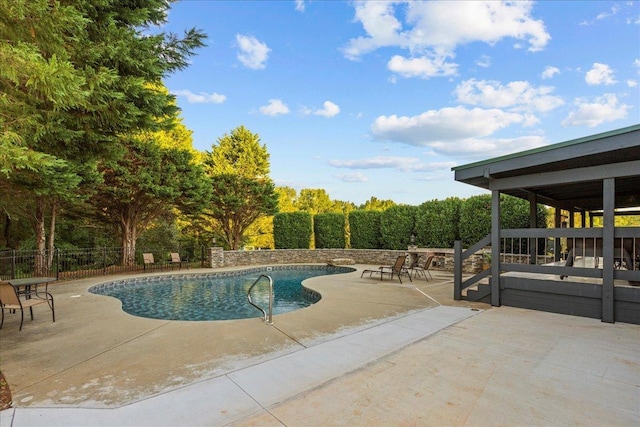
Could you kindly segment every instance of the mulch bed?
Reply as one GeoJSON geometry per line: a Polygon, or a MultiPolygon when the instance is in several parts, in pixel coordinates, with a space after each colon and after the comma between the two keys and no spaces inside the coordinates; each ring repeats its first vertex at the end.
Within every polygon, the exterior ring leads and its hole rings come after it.
{"type": "Polygon", "coordinates": [[[12,399],[11,394],[8,383],[6,381],[4,375],[0,371],[0,411],[11,408],[12,404],[12,399]]]}

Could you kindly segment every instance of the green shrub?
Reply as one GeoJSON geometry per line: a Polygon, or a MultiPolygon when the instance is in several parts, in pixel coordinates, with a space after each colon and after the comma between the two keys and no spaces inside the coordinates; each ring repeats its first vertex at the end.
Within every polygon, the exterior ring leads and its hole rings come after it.
{"type": "Polygon", "coordinates": [[[289,212],[285,213],[279,213],[274,216],[273,223],[274,243],[276,249],[309,249],[312,229],[312,216],[307,212],[289,212]]]}
{"type": "MultiPolygon", "coordinates": [[[[529,201],[506,195],[502,195],[501,200],[501,229],[517,229],[530,228],[530,206],[529,201]]],[[[509,253],[528,253],[528,239],[507,239],[504,243],[502,251],[509,253]]],[[[538,205],[536,212],[538,228],[546,228],[546,221],[547,209],[542,205],[538,205]]],[[[545,239],[537,239],[540,246],[539,253],[544,253],[545,239]]]]}
{"type": "Polygon", "coordinates": [[[349,213],[350,236],[351,248],[356,249],[376,249],[380,248],[381,237],[380,230],[380,219],[383,212],[371,210],[354,210],[349,213]]]}
{"type": "Polygon", "coordinates": [[[415,227],[416,245],[424,247],[441,248],[452,248],[455,240],[459,240],[460,211],[462,204],[462,199],[452,197],[444,200],[434,200],[425,202],[418,207],[416,213],[416,223],[415,227]]]}
{"type": "Polygon", "coordinates": [[[346,243],[345,238],[345,215],[342,213],[321,213],[315,215],[313,219],[314,224],[315,246],[317,249],[330,248],[345,248],[346,243]]]}
{"type": "Polygon", "coordinates": [[[492,199],[491,195],[479,195],[470,197],[463,201],[460,211],[460,215],[459,232],[463,247],[468,247],[476,243],[491,232],[491,213],[492,199]]]}
{"type": "Polygon", "coordinates": [[[411,235],[414,234],[415,214],[417,210],[417,206],[401,205],[395,205],[381,213],[380,227],[383,249],[391,249],[395,250],[402,249],[406,249],[410,243],[411,235]]]}
{"type": "MultiPolygon", "coordinates": [[[[463,201],[460,211],[460,238],[464,247],[468,247],[478,242],[491,231],[491,195],[480,195],[471,197],[463,201]]],[[[529,201],[511,196],[502,194],[500,199],[501,209],[501,228],[508,229],[530,228],[529,211],[529,201]]],[[[546,209],[543,205],[538,205],[537,210],[537,221],[540,228],[546,228],[546,209]]],[[[526,246],[519,248],[505,248],[509,251],[513,250],[526,252],[526,246]]],[[[526,240],[522,240],[522,246],[526,244],[526,240]]]]}

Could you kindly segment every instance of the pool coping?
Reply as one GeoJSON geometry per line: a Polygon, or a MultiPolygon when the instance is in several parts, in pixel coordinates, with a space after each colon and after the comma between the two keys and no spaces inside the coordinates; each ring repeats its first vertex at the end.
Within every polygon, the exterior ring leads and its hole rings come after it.
{"type": "MultiPolygon", "coordinates": [[[[396,281],[360,278],[360,271],[371,266],[353,266],[355,271],[344,274],[314,277],[306,280],[304,286],[321,293],[323,297],[318,303],[304,309],[274,316],[274,326],[267,326],[259,318],[211,322],[170,321],[140,318],[123,313],[119,300],[89,293],[89,287],[121,279],[140,278],[140,275],[92,278],[60,283],[50,287],[56,301],[56,320],[54,324],[42,310],[36,312],[34,322],[28,321],[20,334],[11,318],[5,320],[5,325],[0,332],[3,344],[0,353],[1,368],[10,385],[15,407],[81,407],[110,408],[122,406],[196,382],[212,378],[369,328],[408,314],[439,305],[438,301],[423,292],[419,287],[433,287],[440,283],[446,288],[452,288],[452,278],[449,274],[436,275],[435,280],[401,284],[396,281]]],[[[193,269],[190,274],[244,271],[248,268],[227,269],[193,269]]],[[[144,276],[161,276],[173,274],[155,272],[144,276]]]]}
{"type": "MultiPolygon", "coordinates": [[[[256,273],[265,274],[274,271],[310,271],[334,270],[329,273],[304,278],[302,282],[308,279],[319,276],[351,273],[357,270],[351,267],[310,264],[297,264],[295,265],[272,266],[254,267],[229,271],[198,273],[188,273],[184,272],[159,275],[146,275],[142,277],[122,278],[115,280],[98,283],[88,288],[87,292],[97,295],[112,297],[123,301],[117,296],[110,292],[140,285],[147,285],[169,280],[184,281],[194,279],[224,278],[255,275],[256,273]]],[[[128,311],[129,314],[140,317],[161,320],[194,321],[236,320],[256,317],[254,311],[251,316],[226,319],[171,319],[163,317],[154,317],[128,311]]],[[[301,283],[302,291],[308,305],[300,308],[305,308],[320,301],[322,297],[320,293],[301,283]]],[[[240,299],[246,299],[244,292],[240,299]]]]}

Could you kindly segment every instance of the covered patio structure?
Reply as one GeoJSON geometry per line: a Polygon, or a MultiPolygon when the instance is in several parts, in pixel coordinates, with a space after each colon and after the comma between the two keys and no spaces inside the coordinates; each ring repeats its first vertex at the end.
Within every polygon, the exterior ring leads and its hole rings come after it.
{"type": "Polygon", "coordinates": [[[612,323],[616,321],[640,324],[640,227],[620,226],[624,222],[615,218],[631,215],[640,216],[640,124],[629,127],[454,168],[455,180],[491,191],[492,201],[491,233],[478,243],[463,251],[460,241],[455,243],[454,299],[485,300],[496,306],[505,305],[596,318],[612,323]],[[500,221],[500,199],[501,193],[530,201],[530,229],[502,229],[500,221]],[[463,281],[462,264],[467,257],[488,246],[491,246],[491,268],[463,281]],[[536,223],[536,207],[539,203],[555,209],[555,228],[536,223]],[[489,284],[481,283],[485,277],[489,284]]]}

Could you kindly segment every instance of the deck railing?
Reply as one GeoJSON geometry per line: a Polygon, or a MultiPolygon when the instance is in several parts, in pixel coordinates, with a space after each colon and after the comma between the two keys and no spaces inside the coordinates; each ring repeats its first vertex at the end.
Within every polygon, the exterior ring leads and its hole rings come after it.
{"type": "MultiPolygon", "coordinates": [[[[602,279],[604,262],[603,228],[554,228],[552,229],[506,229],[500,230],[499,268],[500,274],[512,272],[555,275],[559,277],[571,276],[579,278],[602,279]]],[[[615,227],[612,252],[614,271],[613,278],[635,284],[640,282],[640,227],[615,227]]],[[[491,270],[486,270],[463,281],[462,276],[462,262],[474,253],[483,250],[489,252],[488,247],[491,241],[491,234],[469,249],[463,251],[461,242],[455,242],[454,299],[461,299],[463,290],[476,284],[491,275],[491,270]]]]}

